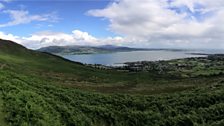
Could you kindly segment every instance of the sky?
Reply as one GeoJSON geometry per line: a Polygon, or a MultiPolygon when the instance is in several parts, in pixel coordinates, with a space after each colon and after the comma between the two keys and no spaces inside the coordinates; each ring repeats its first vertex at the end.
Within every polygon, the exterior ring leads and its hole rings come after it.
{"type": "Polygon", "coordinates": [[[86,45],[95,46],[108,44],[113,45],[134,47],[155,48],[183,48],[188,49],[192,48],[199,49],[224,49],[224,0],[0,0],[0,38],[14,41],[31,49],[36,49],[47,46],[86,45]]]}

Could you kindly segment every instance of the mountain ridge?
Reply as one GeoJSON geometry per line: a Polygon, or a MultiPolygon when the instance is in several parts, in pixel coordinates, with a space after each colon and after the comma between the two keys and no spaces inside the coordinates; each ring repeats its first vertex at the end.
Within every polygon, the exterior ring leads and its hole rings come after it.
{"type": "Polygon", "coordinates": [[[52,46],[44,47],[36,50],[43,52],[46,52],[56,54],[87,54],[104,53],[119,52],[132,51],[136,51],[147,50],[149,49],[137,48],[133,48],[121,46],[108,45],[94,46],[90,46],[74,45],[71,45],[67,46],[52,46]]]}

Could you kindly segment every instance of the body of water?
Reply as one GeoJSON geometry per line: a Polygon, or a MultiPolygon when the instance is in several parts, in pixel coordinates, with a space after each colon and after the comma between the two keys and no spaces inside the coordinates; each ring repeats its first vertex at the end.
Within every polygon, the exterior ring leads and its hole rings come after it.
{"type": "Polygon", "coordinates": [[[194,57],[204,57],[207,55],[193,55],[189,53],[205,53],[207,52],[183,51],[168,51],[160,50],[158,51],[140,51],[122,52],[111,53],[101,54],[92,54],[74,55],[63,55],[64,58],[74,61],[80,62],[86,64],[100,64],[110,66],[117,66],[121,65],[126,62],[145,61],[152,61],[167,60],[183,58],[194,57]]]}

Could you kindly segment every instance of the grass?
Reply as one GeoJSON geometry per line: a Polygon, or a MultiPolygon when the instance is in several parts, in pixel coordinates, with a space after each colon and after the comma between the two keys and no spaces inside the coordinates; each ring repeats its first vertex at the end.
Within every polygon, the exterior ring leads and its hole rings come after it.
{"type": "Polygon", "coordinates": [[[4,105],[3,109],[6,114],[5,118],[8,123],[12,125],[81,125],[128,125],[126,126],[135,125],[187,125],[188,122],[191,125],[215,125],[215,123],[219,123],[223,124],[224,90],[224,86],[223,82],[218,82],[215,84],[201,88],[192,89],[191,91],[185,91],[177,93],[150,95],[143,95],[111,94],[107,94],[97,93],[59,86],[51,82],[47,82],[34,77],[30,77],[30,76],[12,73],[9,71],[1,72],[1,90],[3,94],[4,105]]]}
{"type": "MultiPolygon", "coordinates": [[[[155,71],[149,72],[121,72],[113,70],[100,70],[85,66],[81,64],[68,61],[56,56],[29,50],[8,41],[0,40],[0,90],[1,94],[0,105],[0,124],[4,125],[21,126],[71,126],[75,125],[82,126],[145,126],[143,125],[152,126],[156,125],[165,126],[189,126],[198,125],[209,126],[224,125],[224,74],[213,74],[223,69],[212,67],[212,75],[201,76],[197,75],[184,77],[176,76],[181,73],[186,74],[181,71],[171,71],[171,74],[159,74],[155,71]]],[[[205,67],[201,67],[196,69],[202,72],[205,67]]],[[[195,74],[196,71],[188,71],[190,75],[195,74]]],[[[186,61],[180,60],[179,61],[184,63],[186,61]]],[[[200,62],[195,61],[196,64],[200,62]]]]}
{"type": "MultiPolygon", "coordinates": [[[[3,105],[4,105],[3,103],[5,102],[3,101],[2,97],[0,98],[0,124],[1,124],[1,126],[7,126],[7,124],[4,117],[5,117],[5,113],[3,112],[3,108],[4,106],[3,105]]],[[[2,95],[1,95],[2,96],[2,95]]]]}

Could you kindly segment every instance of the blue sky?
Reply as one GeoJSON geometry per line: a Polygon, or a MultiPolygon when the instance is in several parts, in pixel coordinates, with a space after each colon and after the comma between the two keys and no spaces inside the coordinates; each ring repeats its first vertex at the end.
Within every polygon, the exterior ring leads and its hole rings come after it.
{"type": "Polygon", "coordinates": [[[27,47],[27,48],[36,49],[42,47],[56,45],[60,46],[69,45],[93,45],[95,46],[108,44],[133,47],[164,48],[214,48],[224,49],[224,28],[223,24],[224,20],[224,0],[137,0],[0,0],[0,38],[12,40],[27,47]]]}
{"type": "MultiPolygon", "coordinates": [[[[43,22],[36,22],[36,21],[26,24],[19,25],[15,26],[1,28],[2,31],[16,35],[21,36],[26,36],[30,34],[35,32],[48,30],[52,31],[69,33],[74,29],[79,29],[88,32],[97,37],[113,36],[114,34],[112,32],[108,31],[106,27],[108,26],[109,22],[106,20],[101,20],[95,17],[89,16],[87,13],[88,10],[95,9],[103,8],[108,5],[111,1],[109,0],[105,0],[97,2],[95,1],[81,0],[65,1],[59,1],[52,2],[52,0],[42,0],[32,1],[34,0],[26,1],[22,1],[18,0],[20,1],[15,1],[6,3],[5,5],[7,9],[18,10],[28,10],[30,14],[44,14],[49,13],[53,14],[59,18],[55,21],[43,22]]],[[[0,23],[2,23],[6,22],[10,20],[10,17],[5,14],[1,14],[0,17],[0,23]]]]}

